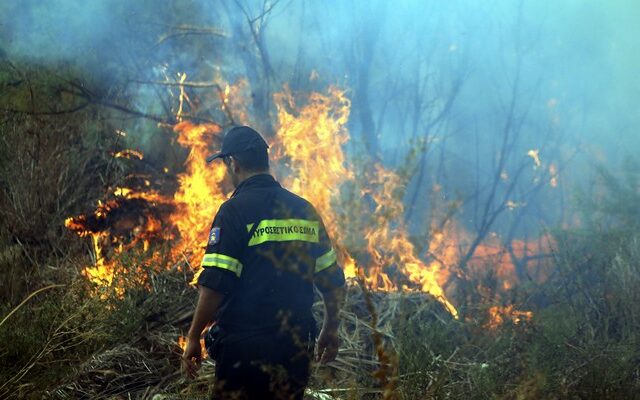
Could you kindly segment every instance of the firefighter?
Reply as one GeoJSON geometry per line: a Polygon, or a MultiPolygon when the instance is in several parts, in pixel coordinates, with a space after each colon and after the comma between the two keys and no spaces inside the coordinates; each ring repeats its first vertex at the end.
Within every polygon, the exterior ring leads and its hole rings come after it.
{"type": "Polygon", "coordinates": [[[223,139],[220,152],[207,158],[207,162],[222,158],[235,188],[231,198],[222,204],[213,221],[202,265],[203,270],[198,278],[199,296],[182,360],[183,369],[188,377],[195,377],[200,364],[201,347],[200,337],[209,321],[215,323],[206,336],[208,353],[216,362],[216,375],[212,398],[281,399],[302,399],[310,374],[310,363],[314,356],[317,362],[324,363],[334,360],[338,351],[338,313],[344,298],[345,279],[320,216],[309,202],[281,187],[269,172],[268,145],[257,131],[245,126],[230,128],[223,139]],[[325,317],[316,342],[316,326],[311,310],[314,297],[314,285],[321,294],[325,308],[325,317]]]}

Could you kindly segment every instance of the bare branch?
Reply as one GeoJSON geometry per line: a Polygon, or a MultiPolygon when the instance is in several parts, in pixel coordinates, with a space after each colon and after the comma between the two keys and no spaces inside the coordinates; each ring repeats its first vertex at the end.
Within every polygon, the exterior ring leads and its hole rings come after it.
{"type": "Polygon", "coordinates": [[[196,27],[185,25],[182,25],[171,28],[177,31],[168,33],[161,36],[155,44],[158,45],[172,38],[188,36],[192,35],[207,36],[207,35],[225,38],[228,38],[229,36],[226,32],[221,29],[216,28],[204,27],[196,27]]]}
{"type": "Polygon", "coordinates": [[[87,101],[75,107],[69,109],[52,111],[38,112],[17,109],[5,108],[0,109],[0,111],[5,112],[16,114],[20,114],[34,116],[52,116],[69,114],[77,112],[85,108],[92,103],[87,101]]]}
{"type": "Polygon", "coordinates": [[[174,87],[180,87],[203,88],[215,88],[219,87],[219,84],[212,82],[189,82],[167,81],[156,81],[134,80],[129,81],[137,84],[150,85],[154,85],[174,87]]]}
{"type": "Polygon", "coordinates": [[[280,1],[281,0],[274,0],[269,7],[265,9],[267,2],[263,2],[263,12],[259,15],[249,21],[252,24],[257,21],[260,20],[262,26],[264,23],[264,19],[274,8],[280,1]]]}

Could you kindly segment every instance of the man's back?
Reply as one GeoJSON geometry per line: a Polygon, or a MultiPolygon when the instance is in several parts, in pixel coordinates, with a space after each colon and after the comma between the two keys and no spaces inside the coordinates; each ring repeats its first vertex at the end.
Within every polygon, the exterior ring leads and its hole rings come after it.
{"type": "Polygon", "coordinates": [[[264,371],[284,369],[289,376],[282,382],[283,386],[304,388],[309,376],[309,363],[312,357],[315,334],[315,322],[311,314],[314,282],[322,288],[344,285],[343,273],[336,264],[336,257],[322,222],[312,205],[300,197],[282,188],[270,175],[263,174],[251,177],[238,186],[231,199],[224,203],[215,218],[203,263],[204,270],[198,281],[200,285],[225,293],[225,298],[216,318],[217,343],[213,352],[218,364],[217,379],[226,382],[218,385],[226,390],[252,390],[244,381],[253,380],[252,387],[270,387],[276,375],[264,371]]]}
{"type": "MultiPolygon", "coordinates": [[[[284,189],[269,175],[257,175],[242,183],[237,189],[232,198],[222,206],[211,229],[219,228],[217,242],[208,245],[207,254],[220,254],[235,260],[243,267],[239,274],[228,271],[216,271],[224,274],[222,285],[229,294],[217,318],[218,324],[228,332],[239,332],[261,330],[275,331],[293,324],[313,328],[312,310],[314,275],[335,262],[335,256],[321,220],[312,205],[300,197],[284,189]],[[324,256],[325,263],[316,267],[316,262],[324,256]]],[[[207,273],[200,283],[207,285],[207,273]]],[[[333,278],[339,285],[340,275],[333,278]]]]}
{"type": "Polygon", "coordinates": [[[200,335],[208,322],[214,321],[215,341],[207,349],[216,363],[215,398],[301,399],[308,380],[315,339],[315,325],[311,313],[315,285],[321,293],[325,307],[325,315],[317,343],[320,363],[335,360],[339,345],[337,334],[339,322],[338,313],[344,297],[344,275],[336,262],[336,256],[320,218],[308,202],[282,188],[269,174],[268,145],[256,131],[246,126],[237,126],[228,130],[223,139],[220,151],[206,158],[208,163],[221,158],[227,168],[227,172],[236,189],[231,199],[222,205],[213,222],[205,255],[202,262],[203,271],[198,278],[199,296],[182,361],[187,377],[196,376],[200,357],[200,335]]]}

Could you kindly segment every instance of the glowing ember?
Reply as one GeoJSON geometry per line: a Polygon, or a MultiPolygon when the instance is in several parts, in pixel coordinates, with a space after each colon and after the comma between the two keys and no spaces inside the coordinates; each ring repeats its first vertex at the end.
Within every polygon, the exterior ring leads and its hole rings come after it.
{"type": "Polygon", "coordinates": [[[538,168],[541,166],[541,162],[539,156],[539,150],[535,149],[532,149],[528,151],[527,155],[533,159],[534,163],[534,168],[538,168]]]}
{"type": "Polygon", "coordinates": [[[114,158],[136,159],[141,160],[145,157],[144,156],[143,153],[135,150],[129,149],[125,149],[127,150],[122,150],[113,154],[114,158]]]}
{"type": "Polygon", "coordinates": [[[521,311],[514,309],[514,305],[503,306],[505,307],[497,306],[489,307],[488,311],[490,319],[484,327],[494,330],[508,320],[515,324],[518,324],[531,321],[533,317],[533,313],[530,311],[521,311]]]}
{"type": "MultiPolygon", "coordinates": [[[[200,338],[201,350],[201,360],[204,360],[208,358],[208,354],[205,347],[205,343],[204,338],[200,338]]],[[[184,353],[187,343],[187,338],[184,336],[179,336],[177,342],[178,345],[184,353]]]]}

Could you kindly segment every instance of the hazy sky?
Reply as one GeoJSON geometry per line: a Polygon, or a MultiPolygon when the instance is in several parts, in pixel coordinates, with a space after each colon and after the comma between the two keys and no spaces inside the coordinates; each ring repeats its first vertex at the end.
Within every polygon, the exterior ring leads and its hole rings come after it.
{"type": "MultiPolygon", "coordinates": [[[[405,0],[389,4],[385,2],[308,0],[292,2],[283,1],[276,6],[266,32],[269,49],[284,82],[290,77],[286,74],[301,57],[305,67],[330,74],[326,81],[347,85],[351,83],[349,63],[358,62],[357,48],[354,60],[345,56],[359,39],[377,30],[371,86],[377,90],[385,90],[390,77],[405,74],[407,84],[412,78],[411,65],[417,62],[427,63],[445,81],[447,72],[441,71],[453,65],[444,56],[464,58],[470,69],[468,83],[475,85],[466,91],[460,103],[474,102],[474,89],[487,90],[476,86],[480,80],[489,85],[487,76],[507,76],[512,68],[511,54],[517,34],[526,48],[526,78],[541,77],[543,90],[539,95],[557,98],[558,106],[567,110],[579,107],[589,114],[585,134],[590,140],[608,136],[607,143],[627,148],[627,140],[636,142],[640,99],[640,2],[633,0],[600,1],[596,0],[524,1],[435,1],[405,0]],[[432,59],[421,61],[421,54],[426,56],[432,59]]],[[[77,59],[114,48],[114,42],[128,43],[125,34],[135,34],[135,30],[122,28],[140,19],[144,24],[144,5],[105,1],[50,0],[46,1],[2,2],[0,28],[3,32],[1,47],[12,57],[28,55],[44,60],[77,59]]],[[[202,12],[221,25],[226,27],[225,14],[214,3],[201,1],[202,12]]],[[[166,7],[167,14],[181,7],[179,1],[166,7]]],[[[249,1],[247,10],[258,10],[259,1],[249,1]]],[[[184,2],[184,7],[193,7],[198,2],[184,2]]]]}
{"type": "MultiPolygon", "coordinates": [[[[640,150],[640,1],[562,0],[557,1],[455,0],[421,1],[307,0],[278,2],[264,28],[265,41],[276,75],[276,86],[288,82],[298,88],[320,88],[333,83],[348,89],[354,101],[350,126],[354,144],[364,137],[360,118],[366,110],[357,99],[362,92],[362,77],[366,75],[367,101],[379,138],[382,161],[392,164],[402,160],[409,137],[429,135],[433,154],[441,150],[452,167],[449,174],[454,190],[461,190],[493,169],[513,95],[515,124],[510,127],[520,132],[507,168],[510,172],[523,162],[533,162],[526,157],[529,149],[541,148],[542,162],[569,157],[578,148],[582,158],[567,168],[566,174],[575,179],[594,158],[613,167],[626,155],[636,156],[640,150]],[[457,81],[461,86],[445,118],[431,125],[450,98],[457,81]],[[418,98],[426,104],[419,113],[413,111],[418,98]],[[310,71],[316,71],[320,81],[309,84],[310,71]]],[[[109,77],[125,53],[129,58],[145,46],[151,48],[165,30],[168,17],[185,24],[218,26],[229,34],[219,49],[193,49],[186,41],[163,47],[154,54],[156,65],[142,65],[148,79],[164,79],[158,71],[174,74],[182,70],[166,70],[176,65],[194,70],[219,69],[232,80],[247,74],[240,56],[247,46],[233,38],[227,11],[240,12],[235,1],[173,1],[160,8],[153,2],[55,0],[43,1],[1,2],[0,7],[0,46],[10,59],[28,58],[42,64],[63,62],[85,68],[92,77],[109,77]]],[[[149,88],[137,93],[136,104],[143,108],[152,97],[149,88]]],[[[259,14],[261,1],[247,1],[245,9],[252,15],[259,14]]],[[[434,157],[429,171],[439,168],[434,157]]]]}

